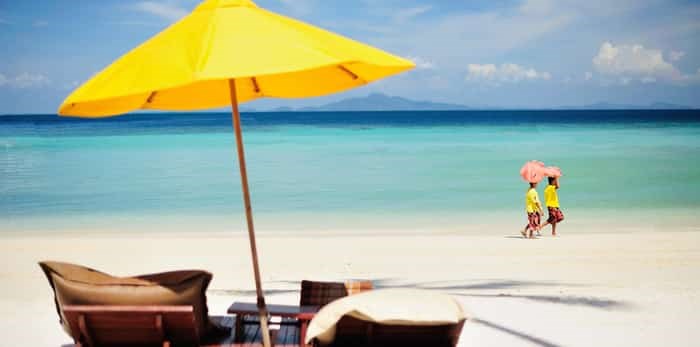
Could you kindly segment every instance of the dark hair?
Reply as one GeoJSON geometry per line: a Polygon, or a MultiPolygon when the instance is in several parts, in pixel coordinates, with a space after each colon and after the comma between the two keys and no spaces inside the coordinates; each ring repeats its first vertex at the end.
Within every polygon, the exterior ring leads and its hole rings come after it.
{"type": "Polygon", "coordinates": [[[556,179],[556,177],[548,177],[548,181],[550,185],[553,184],[556,179]]]}

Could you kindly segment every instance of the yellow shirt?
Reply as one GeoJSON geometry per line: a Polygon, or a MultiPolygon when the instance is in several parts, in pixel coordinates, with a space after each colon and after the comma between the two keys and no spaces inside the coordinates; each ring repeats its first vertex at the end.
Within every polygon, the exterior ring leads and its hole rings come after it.
{"type": "Polygon", "coordinates": [[[526,212],[531,213],[539,211],[537,204],[539,201],[538,193],[537,193],[536,189],[532,188],[527,191],[526,196],[525,203],[526,201],[526,212]]]}
{"type": "Polygon", "coordinates": [[[545,203],[547,207],[554,207],[558,208],[560,207],[558,199],[557,191],[556,186],[552,185],[548,185],[545,189],[544,191],[545,203]]]}

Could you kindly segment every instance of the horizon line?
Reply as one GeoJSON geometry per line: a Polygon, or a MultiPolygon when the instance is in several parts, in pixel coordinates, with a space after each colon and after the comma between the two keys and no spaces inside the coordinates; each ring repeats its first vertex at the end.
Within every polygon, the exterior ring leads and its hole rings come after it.
{"type": "MultiPolygon", "coordinates": [[[[550,112],[577,111],[581,112],[592,111],[696,111],[700,110],[698,107],[669,108],[645,108],[641,107],[635,108],[562,108],[495,108],[466,108],[444,109],[377,109],[355,110],[330,110],[298,109],[280,110],[276,109],[266,110],[241,110],[240,113],[335,113],[339,112],[348,113],[377,112],[477,112],[490,111],[494,112],[511,111],[541,111],[550,112]]],[[[116,117],[125,115],[146,114],[175,114],[179,113],[196,114],[227,114],[231,112],[222,110],[218,111],[198,110],[194,111],[162,110],[137,110],[130,112],[111,116],[97,117],[85,117],[61,116],[57,113],[6,113],[0,114],[0,117],[13,116],[57,116],[63,118],[72,118],[95,119],[116,117]]]]}

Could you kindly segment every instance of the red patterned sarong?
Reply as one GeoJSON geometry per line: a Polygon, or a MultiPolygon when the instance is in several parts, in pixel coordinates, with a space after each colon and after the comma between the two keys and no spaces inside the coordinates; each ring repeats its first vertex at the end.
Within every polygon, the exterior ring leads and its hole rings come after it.
{"type": "Polygon", "coordinates": [[[549,216],[547,220],[548,223],[553,224],[558,223],[564,220],[564,215],[563,213],[559,208],[555,207],[548,207],[549,216]]]}
{"type": "Polygon", "coordinates": [[[535,231],[539,228],[540,224],[540,214],[536,212],[526,214],[528,215],[528,222],[527,229],[529,229],[535,231]]]}

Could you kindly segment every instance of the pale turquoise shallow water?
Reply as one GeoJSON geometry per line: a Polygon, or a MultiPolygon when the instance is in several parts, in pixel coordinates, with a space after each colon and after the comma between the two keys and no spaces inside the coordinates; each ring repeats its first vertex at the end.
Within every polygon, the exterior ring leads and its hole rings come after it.
{"type": "MultiPolygon", "coordinates": [[[[499,122],[438,122],[434,124],[330,123],[321,118],[292,123],[253,124],[244,130],[254,210],[261,228],[271,230],[399,228],[461,230],[488,229],[490,225],[521,225],[525,184],[518,176],[519,167],[528,159],[537,159],[564,169],[560,199],[571,224],[587,225],[591,217],[605,216],[608,220],[660,224],[682,220],[691,227],[700,225],[700,125],[693,117],[679,122],[660,120],[639,122],[520,122],[516,116],[499,122]]],[[[58,124],[24,121],[0,123],[0,230],[125,230],[152,228],[162,230],[241,230],[244,224],[234,140],[225,115],[211,124],[196,121],[186,125],[172,123],[173,115],[108,123],[98,122],[58,124]]]]}

